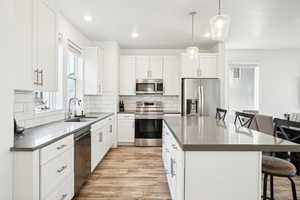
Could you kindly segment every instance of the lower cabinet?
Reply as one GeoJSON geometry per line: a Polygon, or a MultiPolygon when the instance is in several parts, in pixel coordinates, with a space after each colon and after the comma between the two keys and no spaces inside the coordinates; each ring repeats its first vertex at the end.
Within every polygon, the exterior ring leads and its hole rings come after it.
{"type": "Polygon", "coordinates": [[[168,128],[164,122],[163,127],[163,140],[162,155],[168,182],[169,188],[171,194],[172,200],[183,200],[184,198],[184,152],[183,152],[168,128]]]}
{"type": "Polygon", "coordinates": [[[101,161],[105,155],[109,150],[112,147],[114,134],[112,133],[114,132],[113,127],[114,121],[114,117],[112,116],[98,122],[92,125],[91,130],[91,171],[95,171],[94,170],[101,161]]]}
{"type": "Polygon", "coordinates": [[[123,144],[133,144],[135,139],[135,115],[133,114],[118,114],[118,143],[122,145],[123,144]]]}
{"type": "Polygon", "coordinates": [[[14,191],[13,200],[55,200],[59,199],[70,200],[74,197],[74,144],[73,135],[69,136],[38,150],[27,152],[14,152],[14,191]]]}

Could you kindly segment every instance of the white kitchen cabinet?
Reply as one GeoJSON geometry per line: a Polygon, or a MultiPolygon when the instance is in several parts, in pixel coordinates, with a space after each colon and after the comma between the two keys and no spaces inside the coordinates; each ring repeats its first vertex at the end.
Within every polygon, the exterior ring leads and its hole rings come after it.
{"type": "Polygon", "coordinates": [[[42,91],[57,91],[58,87],[58,77],[57,72],[58,74],[57,53],[57,42],[56,19],[56,15],[55,11],[51,8],[49,6],[45,1],[40,0],[36,0],[36,18],[35,16],[36,21],[34,29],[35,29],[35,44],[36,48],[34,60],[35,65],[34,66],[34,71],[39,70],[36,72],[38,78],[36,86],[36,89],[42,91]]]}
{"type": "Polygon", "coordinates": [[[216,78],[217,76],[217,55],[215,54],[201,54],[200,53],[199,58],[200,63],[199,63],[201,71],[201,77],[208,78],[216,78]]]}
{"type": "Polygon", "coordinates": [[[135,86],[136,82],[135,71],[135,57],[133,56],[121,56],[120,58],[120,62],[119,79],[120,77],[119,87],[120,91],[119,92],[120,95],[135,95],[135,86]]]}
{"type": "Polygon", "coordinates": [[[135,68],[136,79],[145,79],[149,78],[149,56],[136,56],[136,70],[135,68]]]}
{"type": "Polygon", "coordinates": [[[14,152],[14,196],[13,200],[22,200],[26,199],[35,200],[53,200],[58,199],[71,200],[74,195],[74,136],[70,135],[58,141],[40,149],[33,151],[20,151],[14,152]]]}
{"type": "Polygon", "coordinates": [[[193,59],[190,59],[187,54],[182,54],[181,59],[181,77],[186,78],[217,78],[217,54],[211,53],[200,53],[197,58],[193,59]]]}
{"type": "Polygon", "coordinates": [[[16,67],[14,70],[15,84],[14,89],[23,90],[33,90],[33,43],[32,35],[33,35],[33,0],[15,0],[15,7],[16,31],[16,46],[15,50],[16,60],[16,67]]]}
{"type": "Polygon", "coordinates": [[[99,47],[86,47],[83,52],[84,57],[85,61],[84,68],[84,94],[87,95],[101,95],[102,93],[102,77],[101,56],[101,51],[99,47]]]}
{"type": "Polygon", "coordinates": [[[179,60],[178,56],[164,56],[164,62],[163,69],[164,77],[163,75],[164,83],[164,95],[179,95],[180,73],[180,67],[179,60]]]}
{"type": "Polygon", "coordinates": [[[91,126],[91,171],[95,171],[94,170],[101,161],[105,155],[110,149],[112,147],[114,135],[114,116],[111,116],[107,118],[100,121],[96,123],[91,126]]]}
{"type": "Polygon", "coordinates": [[[132,144],[134,143],[135,131],[135,118],[134,114],[118,114],[118,143],[121,144],[132,144]]]}
{"type": "Polygon", "coordinates": [[[43,0],[15,0],[16,37],[16,53],[17,63],[15,71],[15,84],[14,89],[25,90],[53,91],[57,91],[57,74],[58,70],[57,61],[57,43],[56,20],[56,12],[49,6],[53,3],[50,4],[43,0]]]}
{"type": "Polygon", "coordinates": [[[181,56],[181,76],[184,78],[195,78],[199,77],[200,73],[199,65],[199,61],[198,57],[194,59],[192,59],[185,53],[184,52],[181,56]]]}
{"type": "Polygon", "coordinates": [[[173,200],[183,200],[184,198],[184,153],[176,141],[172,134],[164,122],[163,127],[163,145],[162,150],[163,160],[166,172],[167,178],[168,183],[172,199],[173,200]]]}
{"type": "Polygon", "coordinates": [[[162,79],[163,77],[163,56],[150,56],[150,60],[149,60],[150,62],[148,72],[149,70],[148,74],[148,78],[153,79],[162,79]]]}

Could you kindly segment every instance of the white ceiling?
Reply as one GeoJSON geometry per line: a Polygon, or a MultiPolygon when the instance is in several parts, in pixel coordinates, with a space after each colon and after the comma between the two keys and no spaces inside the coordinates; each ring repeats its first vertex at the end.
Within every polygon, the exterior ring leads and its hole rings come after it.
{"type": "MultiPolygon", "coordinates": [[[[82,32],[92,40],[117,40],[120,44],[121,48],[184,48],[190,45],[191,37],[191,17],[187,14],[191,11],[199,12],[195,19],[195,39],[198,45],[202,50],[213,46],[216,43],[202,36],[209,31],[209,19],[217,13],[217,0],[58,0],[60,9],[64,16],[82,32]],[[83,15],[92,15],[93,21],[89,23],[83,20],[83,15]],[[134,29],[141,35],[136,39],[132,39],[130,35],[134,29]]],[[[223,12],[230,15],[232,20],[230,35],[227,42],[227,48],[259,48],[263,49],[274,48],[300,48],[300,0],[222,0],[223,8],[223,12]]]]}

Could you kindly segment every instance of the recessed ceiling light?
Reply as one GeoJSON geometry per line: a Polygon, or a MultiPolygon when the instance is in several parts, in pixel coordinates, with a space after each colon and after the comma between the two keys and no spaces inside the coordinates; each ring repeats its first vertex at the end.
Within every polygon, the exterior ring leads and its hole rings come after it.
{"type": "Polygon", "coordinates": [[[132,32],[131,35],[132,38],[138,38],[139,36],[140,35],[136,32],[132,32]]]}
{"type": "Polygon", "coordinates": [[[85,17],[84,15],[84,20],[88,22],[91,22],[93,19],[91,16],[87,15],[85,17]]]}
{"type": "Polygon", "coordinates": [[[209,33],[205,33],[203,36],[207,38],[208,38],[212,35],[209,33]]]}

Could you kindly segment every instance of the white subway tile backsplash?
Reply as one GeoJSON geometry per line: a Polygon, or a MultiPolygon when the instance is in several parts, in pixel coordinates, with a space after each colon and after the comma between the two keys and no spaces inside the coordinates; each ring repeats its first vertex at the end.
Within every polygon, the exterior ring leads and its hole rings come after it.
{"type": "Polygon", "coordinates": [[[56,111],[50,112],[36,113],[34,109],[34,97],[32,92],[24,91],[16,91],[15,94],[14,115],[14,116],[17,121],[18,125],[26,128],[30,128],[36,126],[64,119],[64,111],[56,111]]]}

